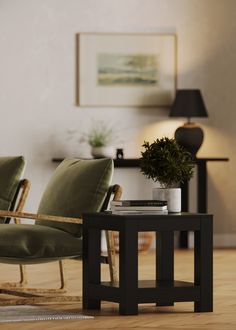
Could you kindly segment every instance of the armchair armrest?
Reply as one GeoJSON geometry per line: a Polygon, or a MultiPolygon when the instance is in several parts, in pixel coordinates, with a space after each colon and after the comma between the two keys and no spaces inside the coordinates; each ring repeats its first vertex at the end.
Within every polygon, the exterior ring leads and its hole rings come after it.
{"type": "Polygon", "coordinates": [[[69,223],[82,224],[82,219],[80,218],[76,218],[57,216],[51,215],[37,214],[22,212],[18,212],[10,211],[0,210],[0,217],[9,217],[27,219],[31,219],[43,221],[46,220],[46,221],[51,220],[49,221],[64,222],[69,223]]]}

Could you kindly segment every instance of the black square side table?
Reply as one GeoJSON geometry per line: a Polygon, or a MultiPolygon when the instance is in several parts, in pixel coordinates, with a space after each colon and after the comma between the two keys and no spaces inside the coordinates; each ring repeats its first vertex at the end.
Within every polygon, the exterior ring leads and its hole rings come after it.
{"type": "Polygon", "coordinates": [[[119,303],[119,310],[121,315],[133,315],[138,314],[138,304],[145,303],[154,303],[158,306],[170,306],[175,302],[194,301],[194,312],[213,312],[213,216],[206,214],[197,214],[185,213],[157,215],[113,215],[109,213],[88,213],[83,215],[83,309],[100,309],[101,300],[119,303]],[[174,231],[184,231],[194,231],[194,282],[174,281],[174,231]],[[100,264],[101,246],[101,230],[119,231],[119,283],[101,282],[101,268],[100,264]],[[156,231],[156,280],[138,281],[138,235],[139,231],[156,231]]]}

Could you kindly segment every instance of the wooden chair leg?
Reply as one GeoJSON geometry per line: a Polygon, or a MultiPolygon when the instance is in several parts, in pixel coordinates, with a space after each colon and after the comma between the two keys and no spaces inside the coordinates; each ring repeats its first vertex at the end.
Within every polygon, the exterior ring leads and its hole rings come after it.
{"type": "Polygon", "coordinates": [[[105,231],[107,247],[108,259],[109,267],[111,282],[114,283],[118,282],[118,274],[116,264],[116,254],[114,240],[113,232],[111,231],[105,231]]]}
{"type": "MultiPolygon", "coordinates": [[[[107,247],[108,259],[109,267],[111,282],[114,283],[118,282],[118,273],[116,265],[116,257],[115,244],[114,233],[111,231],[105,231],[107,247]]],[[[114,197],[113,195],[113,200],[120,200],[122,193],[122,188],[118,185],[114,185],[113,187],[113,191],[114,197]]]]}
{"type": "Polygon", "coordinates": [[[60,260],[59,262],[60,278],[61,284],[60,289],[62,290],[66,290],[67,284],[66,277],[66,273],[64,265],[65,265],[63,260],[60,260]]]}
{"type": "Polygon", "coordinates": [[[23,286],[27,284],[28,280],[27,282],[27,276],[26,269],[25,265],[21,265],[21,264],[19,265],[20,271],[20,282],[19,284],[23,286]]]}

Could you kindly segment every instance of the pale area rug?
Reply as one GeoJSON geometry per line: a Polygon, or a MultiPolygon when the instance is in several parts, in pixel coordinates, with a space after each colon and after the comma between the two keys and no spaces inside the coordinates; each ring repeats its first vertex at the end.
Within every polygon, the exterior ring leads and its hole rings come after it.
{"type": "Polygon", "coordinates": [[[19,306],[0,306],[0,323],[23,322],[37,321],[60,320],[71,320],[80,319],[84,320],[88,319],[93,319],[93,316],[87,316],[82,314],[75,311],[69,311],[55,310],[48,308],[44,306],[26,306],[23,305],[19,306]]]}

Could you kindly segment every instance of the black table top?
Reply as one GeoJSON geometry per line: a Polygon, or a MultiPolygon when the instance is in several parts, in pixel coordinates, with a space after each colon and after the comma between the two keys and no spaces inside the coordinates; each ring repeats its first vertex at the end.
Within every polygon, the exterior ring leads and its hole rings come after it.
{"type": "Polygon", "coordinates": [[[132,228],[138,231],[144,231],[167,230],[175,230],[179,231],[184,230],[200,230],[201,226],[201,221],[212,221],[213,215],[209,214],[199,213],[187,213],[189,212],[174,213],[151,215],[142,214],[128,215],[121,215],[113,214],[110,212],[99,212],[97,213],[83,213],[83,226],[87,226],[107,230],[122,230],[128,225],[132,226],[132,228]]]}
{"type": "MultiPolygon", "coordinates": [[[[131,168],[140,167],[140,161],[142,161],[138,158],[126,158],[122,159],[114,159],[114,166],[123,168],[121,167],[131,168]]],[[[200,157],[195,159],[195,162],[198,164],[202,162],[215,161],[229,161],[229,158],[215,157],[200,157]]],[[[52,158],[52,162],[59,162],[63,161],[64,158],[52,158]]]]}

